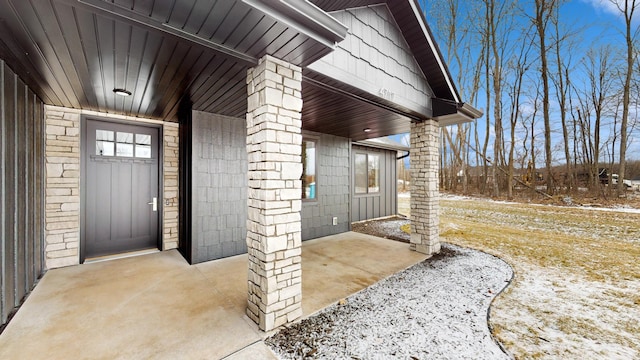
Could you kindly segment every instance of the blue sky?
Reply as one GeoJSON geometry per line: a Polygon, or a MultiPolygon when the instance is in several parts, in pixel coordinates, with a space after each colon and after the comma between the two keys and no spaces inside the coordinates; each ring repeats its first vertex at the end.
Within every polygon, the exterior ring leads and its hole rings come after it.
{"type": "MultiPolygon", "coordinates": [[[[612,3],[608,0],[571,0],[565,2],[561,9],[560,19],[561,28],[566,29],[576,33],[572,40],[575,44],[575,48],[571,50],[571,55],[577,69],[580,69],[579,60],[592,45],[607,44],[620,48],[624,47],[624,19],[612,3]]],[[[640,129],[637,129],[629,134],[630,142],[627,159],[640,159],[640,129]]],[[[437,41],[444,53],[446,47],[442,38],[438,37],[436,25],[432,23],[436,20],[431,18],[427,11],[427,20],[436,36],[437,41]]],[[[538,114],[537,127],[537,139],[543,140],[543,127],[541,114],[538,114]]],[[[553,131],[555,139],[554,143],[560,144],[561,130],[558,119],[553,131]]],[[[564,163],[564,156],[558,150],[554,155],[554,164],[564,163]]],[[[577,70],[571,80],[576,84],[586,81],[577,70]]],[[[531,81],[539,81],[539,72],[532,70],[529,76],[531,81]]],[[[519,1],[519,6],[531,8],[533,0],[519,1]]],[[[532,99],[525,99],[521,108],[525,113],[527,106],[531,106],[532,99]]],[[[480,95],[476,107],[484,108],[485,100],[480,95]]],[[[603,138],[607,138],[611,130],[602,126],[603,138]]],[[[542,153],[537,160],[538,166],[542,165],[544,161],[542,153]]],[[[484,119],[479,119],[478,124],[480,130],[484,128],[484,119]]],[[[457,70],[450,66],[451,73],[455,80],[457,70]]],[[[461,6],[466,6],[465,0],[460,0],[461,6]]],[[[538,149],[542,150],[543,143],[539,142],[538,149]]],[[[637,11],[636,18],[640,19],[640,11],[637,11]]],[[[395,140],[401,141],[401,137],[396,135],[395,140]]],[[[552,117],[559,118],[558,111],[552,117]]],[[[484,139],[484,135],[481,130],[480,138],[484,139]]],[[[635,26],[639,24],[640,20],[637,20],[635,26]]],[[[617,0],[621,2],[626,0],[617,0]]],[[[618,150],[616,145],[616,154],[618,150]]]]}

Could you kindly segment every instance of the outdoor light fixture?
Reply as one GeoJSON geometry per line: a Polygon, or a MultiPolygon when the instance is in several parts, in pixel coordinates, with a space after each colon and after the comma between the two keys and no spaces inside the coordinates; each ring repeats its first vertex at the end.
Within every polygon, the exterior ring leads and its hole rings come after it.
{"type": "Polygon", "coordinates": [[[129,91],[124,89],[116,88],[117,89],[113,89],[113,91],[116,95],[125,96],[130,96],[133,94],[129,91]]]}
{"type": "Polygon", "coordinates": [[[370,132],[373,130],[370,128],[365,128],[363,131],[366,133],[370,132]]]}

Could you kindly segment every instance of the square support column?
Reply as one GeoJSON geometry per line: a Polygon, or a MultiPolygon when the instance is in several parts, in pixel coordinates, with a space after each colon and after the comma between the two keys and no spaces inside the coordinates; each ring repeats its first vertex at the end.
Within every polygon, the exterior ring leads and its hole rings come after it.
{"type": "Polygon", "coordinates": [[[410,201],[411,213],[411,232],[410,245],[411,249],[429,255],[440,252],[439,228],[439,127],[437,122],[433,120],[411,123],[410,137],[411,197],[410,201]]]}
{"type": "Polygon", "coordinates": [[[258,324],[261,330],[268,331],[295,320],[302,315],[301,301],[302,297],[301,274],[301,211],[302,171],[301,152],[302,148],[301,121],[302,100],[301,93],[301,82],[302,76],[300,68],[269,56],[264,56],[256,67],[249,69],[247,79],[248,102],[247,123],[247,141],[249,186],[248,195],[247,241],[249,262],[247,315],[258,324]]]}

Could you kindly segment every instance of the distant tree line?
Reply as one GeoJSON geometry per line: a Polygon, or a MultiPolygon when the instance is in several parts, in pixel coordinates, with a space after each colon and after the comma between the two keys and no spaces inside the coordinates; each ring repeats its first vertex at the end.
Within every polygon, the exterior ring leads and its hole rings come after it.
{"type": "Polygon", "coordinates": [[[585,44],[580,43],[585,30],[572,25],[572,19],[561,19],[561,10],[566,0],[441,0],[424,2],[423,7],[464,100],[484,110],[485,117],[474,122],[441,128],[441,189],[465,192],[478,192],[489,195],[512,197],[514,189],[530,186],[543,186],[546,194],[572,193],[581,188],[603,196],[625,194],[622,181],[615,187],[611,185],[610,176],[615,172],[622,179],[640,175],[627,166],[627,148],[631,138],[640,125],[640,100],[639,21],[633,17],[640,6],[640,0],[609,0],[623,20],[618,42],[585,44]],[[608,169],[609,182],[602,181],[602,169],[608,169]]]}

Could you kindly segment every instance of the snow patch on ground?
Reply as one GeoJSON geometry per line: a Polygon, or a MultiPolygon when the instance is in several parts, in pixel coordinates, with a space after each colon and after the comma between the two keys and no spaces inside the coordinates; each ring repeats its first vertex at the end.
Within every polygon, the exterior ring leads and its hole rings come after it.
{"type": "Polygon", "coordinates": [[[601,282],[590,281],[579,276],[554,269],[546,269],[519,263],[517,285],[509,288],[508,295],[497,299],[492,310],[492,323],[499,323],[501,337],[507,344],[511,343],[520,353],[552,358],[580,359],[584,358],[637,359],[640,354],[629,346],[636,341],[634,329],[640,316],[640,308],[624,302],[640,291],[640,282],[629,279],[625,287],[601,282]],[[619,294],[616,300],[612,301],[611,294],[619,294]],[[525,337],[522,333],[523,328],[529,330],[525,337]]]}
{"type": "MultiPolygon", "coordinates": [[[[596,211],[601,211],[616,212],[627,213],[640,214],[640,209],[625,205],[617,205],[609,208],[605,207],[589,206],[561,206],[549,204],[543,204],[529,203],[526,205],[535,206],[551,207],[560,208],[572,208],[596,211]]],[[[440,193],[440,200],[457,201],[484,201],[498,204],[519,205],[523,203],[509,201],[488,199],[489,198],[477,198],[466,196],[455,195],[443,193],[440,193]]],[[[410,194],[405,193],[406,197],[410,198],[410,194]]]]}
{"type": "Polygon", "coordinates": [[[287,327],[265,341],[283,359],[297,359],[305,357],[333,359],[340,358],[369,359],[403,358],[455,359],[469,358],[480,359],[505,359],[509,358],[491,338],[487,322],[487,312],[492,300],[507,284],[513,273],[509,265],[495,257],[479,251],[444,244],[441,254],[394,275],[348,298],[344,304],[336,304],[300,322],[287,327]]]}

